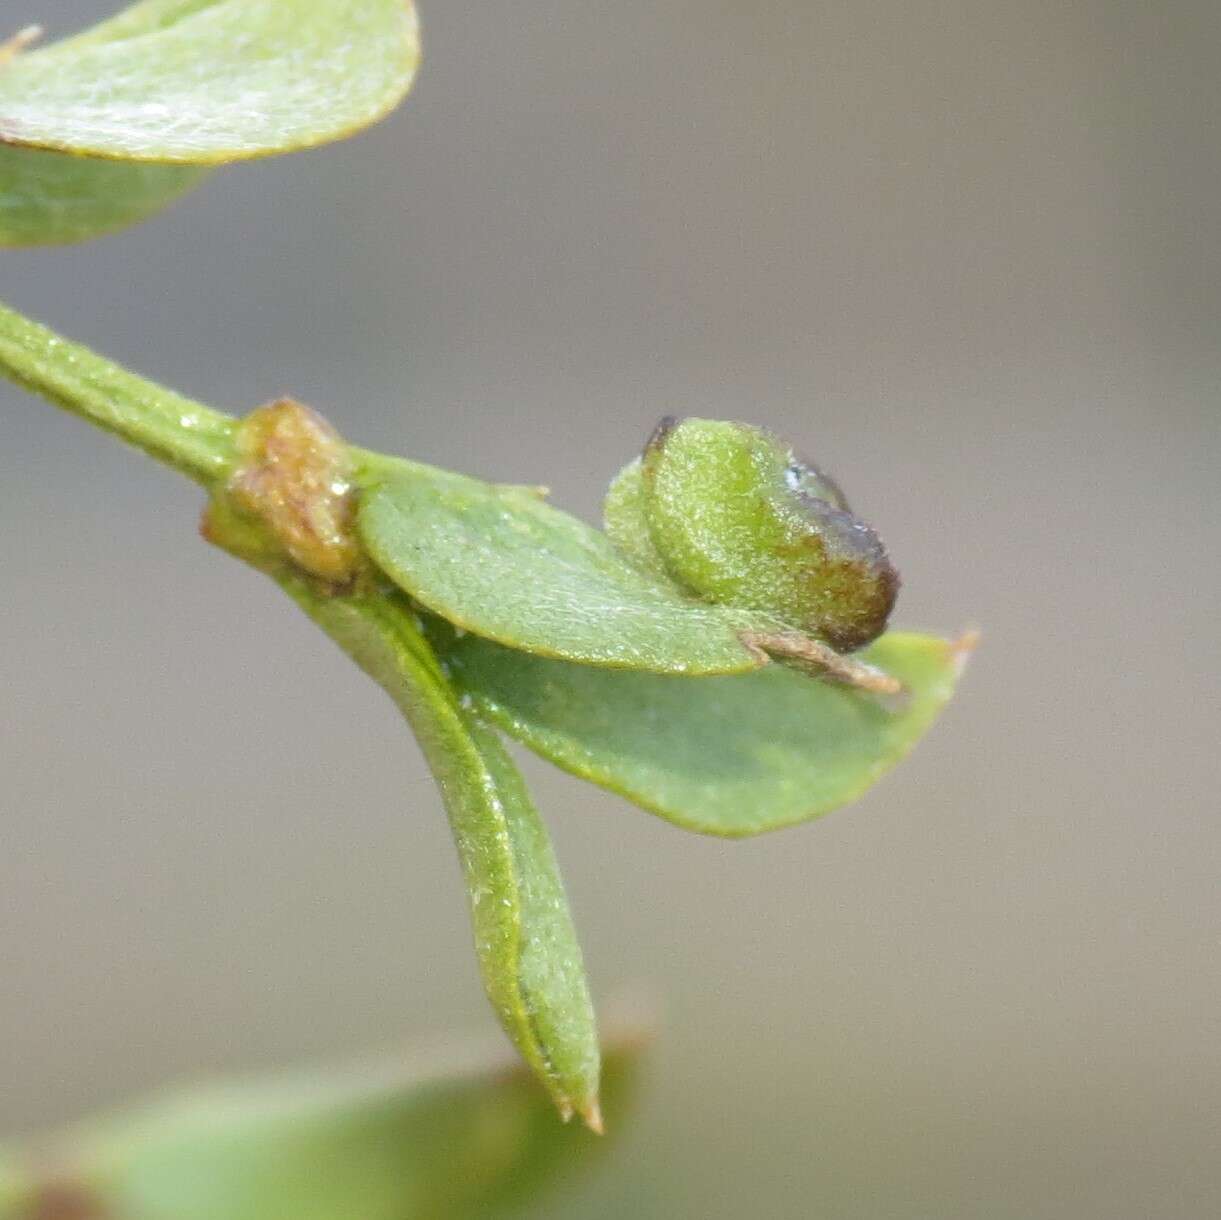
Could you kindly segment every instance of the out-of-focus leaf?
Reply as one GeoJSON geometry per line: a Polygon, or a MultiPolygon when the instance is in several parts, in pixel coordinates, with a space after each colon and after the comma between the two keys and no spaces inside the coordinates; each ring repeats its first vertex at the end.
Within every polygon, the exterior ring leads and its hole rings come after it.
{"type": "Polygon", "coordinates": [[[367,674],[381,685],[408,719],[437,781],[450,820],[468,892],[477,953],[486,991],[502,1024],[566,1118],[577,1112],[590,1127],[600,1128],[598,1093],[599,1052],[595,1022],[580,950],[550,840],[518,772],[496,734],[461,707],[456,694],[405,607],[380,595],[334,596],[318,592],[314,583],[292,574],[280,574],[279,583],[367,674]]]}
{"type": "Polygon", "coordinates": [[[916,744],[952,694],[965,654],[965,645],[913,633],[889,632],[861,655],[905,684],[906,694],[898,705],[776,665],[748,675],[681,678],[600,670],[534,657],[469,636],[445,642],[440,628],[440,647],[451,673],[479,711],[535,751],[573,774],[609,789],[685,828],[721,836],[746,836],[808,820],[858,798],[916,744]]]}
{"type": "Polygon", "coordinates": [[[350,134],[387,114],[408,91],[419,59],[415,14],[408,0],[145,0],[81,36],[17,56],[0,69],[0,142],[106,157],[163,162],[213,164],[309,147],[350,134]]]}
{"type": "Polygon", "coordinates": [[[75,242],[109,233],[146,219],[198,183],[208,170],[200,167],[143,164],[113,161],[0,145],[0,247],[75,242]]]}
{"type": "Polygon", "coordinates": [[[368,551],[382,570],[413,599],[460,628],[526,652],[592,665],[670,673],[739,673],[758,668],[766,659],[740,642],[739,631],[783,631],[783,624],[754,612],[710,606],[690,599],[628,562],[603,534],[520,489],[500,487],[402,462],[411,469],[373,483],[362,497],[357,523],[368,551]]]}
{"type": "MultiPolygon", "coordinates": [[[[167,1100],[75,1135],[60,1145],[77,1152],[57,1181],[75,1189],[108,1220],[433,1220],[492,1216],[530,1196],[553,1179],[567,1178],[598,1153],[603,1142],[583,1129],[559,1125],[544,1095],[524,1071],[502,1071],[445,1079],[393,1062],[362,1070],[235,1085],[167,1100]]],[[[608,1116],[619,1122],[629,1102],[638,1062],[638,1047],[624,1045],[607,1052],[604,1082],[608,1116]]]]}
{"type": "Polygon", "coordinates": [[[145,0],[85,33],[46,48],[0,56],[0,247],[73,242],[115,231],[146,218],[198,183],[208,165],[309,147],[351,134],[387,113],[409,89],[420,56],[416,23],[409,0],[145,0]]]}
{"type": "Polygon", "coordinates": [[[4,1150],[0,1150],[0,1220],[20,1220],[29,1195],[28,1177],[21,1168],[17,1158],[4,1150]]]}

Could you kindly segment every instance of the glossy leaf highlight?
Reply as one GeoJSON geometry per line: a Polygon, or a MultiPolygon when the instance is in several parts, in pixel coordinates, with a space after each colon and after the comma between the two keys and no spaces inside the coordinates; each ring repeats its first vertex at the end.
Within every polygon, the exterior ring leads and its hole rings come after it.
{"type": "Polygon", "coordinates": [[[968,646],[914,633],[891,632],[865,651],[863,658],[903,681],[907,692],[899,705],[776,665],[752,674],[688,679],[598,670],[530,656],[468,636],[440,644],[448,667],[479,712],[544,757],[577,776],[600,785],[687,829],[720,836],[748,836],[809,820],[858,798],[916,745],[951,696],[968,646]]]}

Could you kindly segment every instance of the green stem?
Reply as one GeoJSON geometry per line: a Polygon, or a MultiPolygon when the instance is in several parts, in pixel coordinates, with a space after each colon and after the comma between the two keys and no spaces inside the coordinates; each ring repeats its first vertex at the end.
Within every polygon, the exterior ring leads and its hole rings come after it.
{"type": "Polygon", "coordinates": [[[22,387],[116,435],[174,469],[209,488],[228,477],[235,460],[234,436],[237,420],[133,374],[84,347],[72,343],[0,304],[0,372],[22,387]]]}

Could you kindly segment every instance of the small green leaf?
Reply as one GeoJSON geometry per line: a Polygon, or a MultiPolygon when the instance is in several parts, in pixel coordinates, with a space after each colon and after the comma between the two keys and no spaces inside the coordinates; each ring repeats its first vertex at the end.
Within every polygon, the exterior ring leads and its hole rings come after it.
{"type": "Polygon", "coordinates": [[[605,496],[603,507],[603,524],[606,535],[621,554],[636,566],[656,579],[672,584],[673,580],[666,568],[664,561],[653,542],[649,527],[640,458],[636,458],[625,466],[612,481],[605,496]]]}
{"type": "Polygon", "coordinates": [[[352,133],[386,115],[408,91],[420,53],[414,12],[407,0],[346,0],[336,3],[313,0],[145,0],[90,31],[47,48],[25,52],[0,68],[0,142],[120,159],[199,164],[214,164],[314,146],[352,133]]]}
{"type": "Polygon", "coordinates": [[[127,163],[0,145],[0,247],[75,242],[114,232],[149,217],[198,183],[209,171],[200,167],[127,163]]]}
{"type": "Polygon", "coordinates": [[[468,891],[477,953],[485,988],[501,1023],[566,1118],[577,1112],[593,1129],[600,1129],[598,1093],[599,1053],[595,1023],[580,950],[550,841],[518,772],[497,736],[463,709],[430,648],[397,595],[331,595],[301,576],[280,572],[277,581],[365,672],[384,688],[408,720],[436,777],[451,823],[468,891]]]}
{"type": "MultiPolygon", "coordinates": [[[[422,1220],[495,1215],[593,1159],[605,1145],[587,1132],[561,1127],[527,1073],[501,1070],[445,1075],[395,1062],[382,1062],[339,1074],[315,1074],[230,1085],[153,1103],[61,1142],[75,1151],[55,1191],[71,1191],[81,1210],[69,1213],[129,1220],[422,1220]]],[[[626,1044],[608,1052],[605,1080],[608,1115],[620,1120],[631,1099],[639,1051],[626,1044]]]]}
{"type": "Polygon", "coordinates": [[[439,643],[448,668],[479,712],[544,757],[577,776],[607,788],[687,829],[723,836],[747,836],[809,820],[858,798],[913,747],[951,696],[969,644],[892,631],[867,650],[863,658],[903,681],[907,691],[900,706],[775,665],[754,674],[689,679],[599,670],[534,657],[468,636],[439,643]]]}
{"type": "Polygon", "coordinates": [[[782,630],[769,616],[705,605],[690,599],[626,561],[603,534],[517,488],[500,487],[406,463],[396,463],[397,473],[366,488],[358,514],[358,527],[371,557],[396,584],[419,602],[458,627],[524,651],[592,665],[691,674],[746,672],[766,660],[741,642],[739,632],[782,630]]]}

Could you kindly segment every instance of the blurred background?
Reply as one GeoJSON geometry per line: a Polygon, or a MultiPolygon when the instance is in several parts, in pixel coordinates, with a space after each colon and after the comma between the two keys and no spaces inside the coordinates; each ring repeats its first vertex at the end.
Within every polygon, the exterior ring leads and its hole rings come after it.
{"type": "MultiPolygon", "coordinates": [[[[1215,618],[1221,595],[1221,169],[1221,7],[1211,2],[722,0],[521,0],[511,4],[423,3],[426,66],[406,108],[368,135],[324,151],[226,171],[153,223],[91,246],[2,254],[1,295],[20,309],[201,400],[240,411],[291,390],[360,442],[498,480],[549,483],[556,503],[596,521],[603,487],[664,412],[741,418],[775,428],[842,480],[859,511],[882,531],[906,579],[896,622],[949,632],[975,622],[985,634],[960,697],[916,755],[855,808],[774,836],[735,844],[690,836],[530,759],[524,764],[556,838],[598,996],[626,987],[654,998],[663,1020],[640,1113],[599,1173],[562,1187],[535,1216],[550,1217],[1104,1220],[1221,1214],[1220,703],[1215,618]]],[[[199,495],[176,477],[9,388],[1,386],[0,681],[0,1135],[36,1130],[167,1082],[347,1055],[404,1041],[498,1037],[477,978],[457,866],[436,792],[394,708],[266,582],[193,538],[199,495]]],[[[111,0],[8,2],[6,27],[36,18],[58,36],[115,9],[111,0]]]]}

